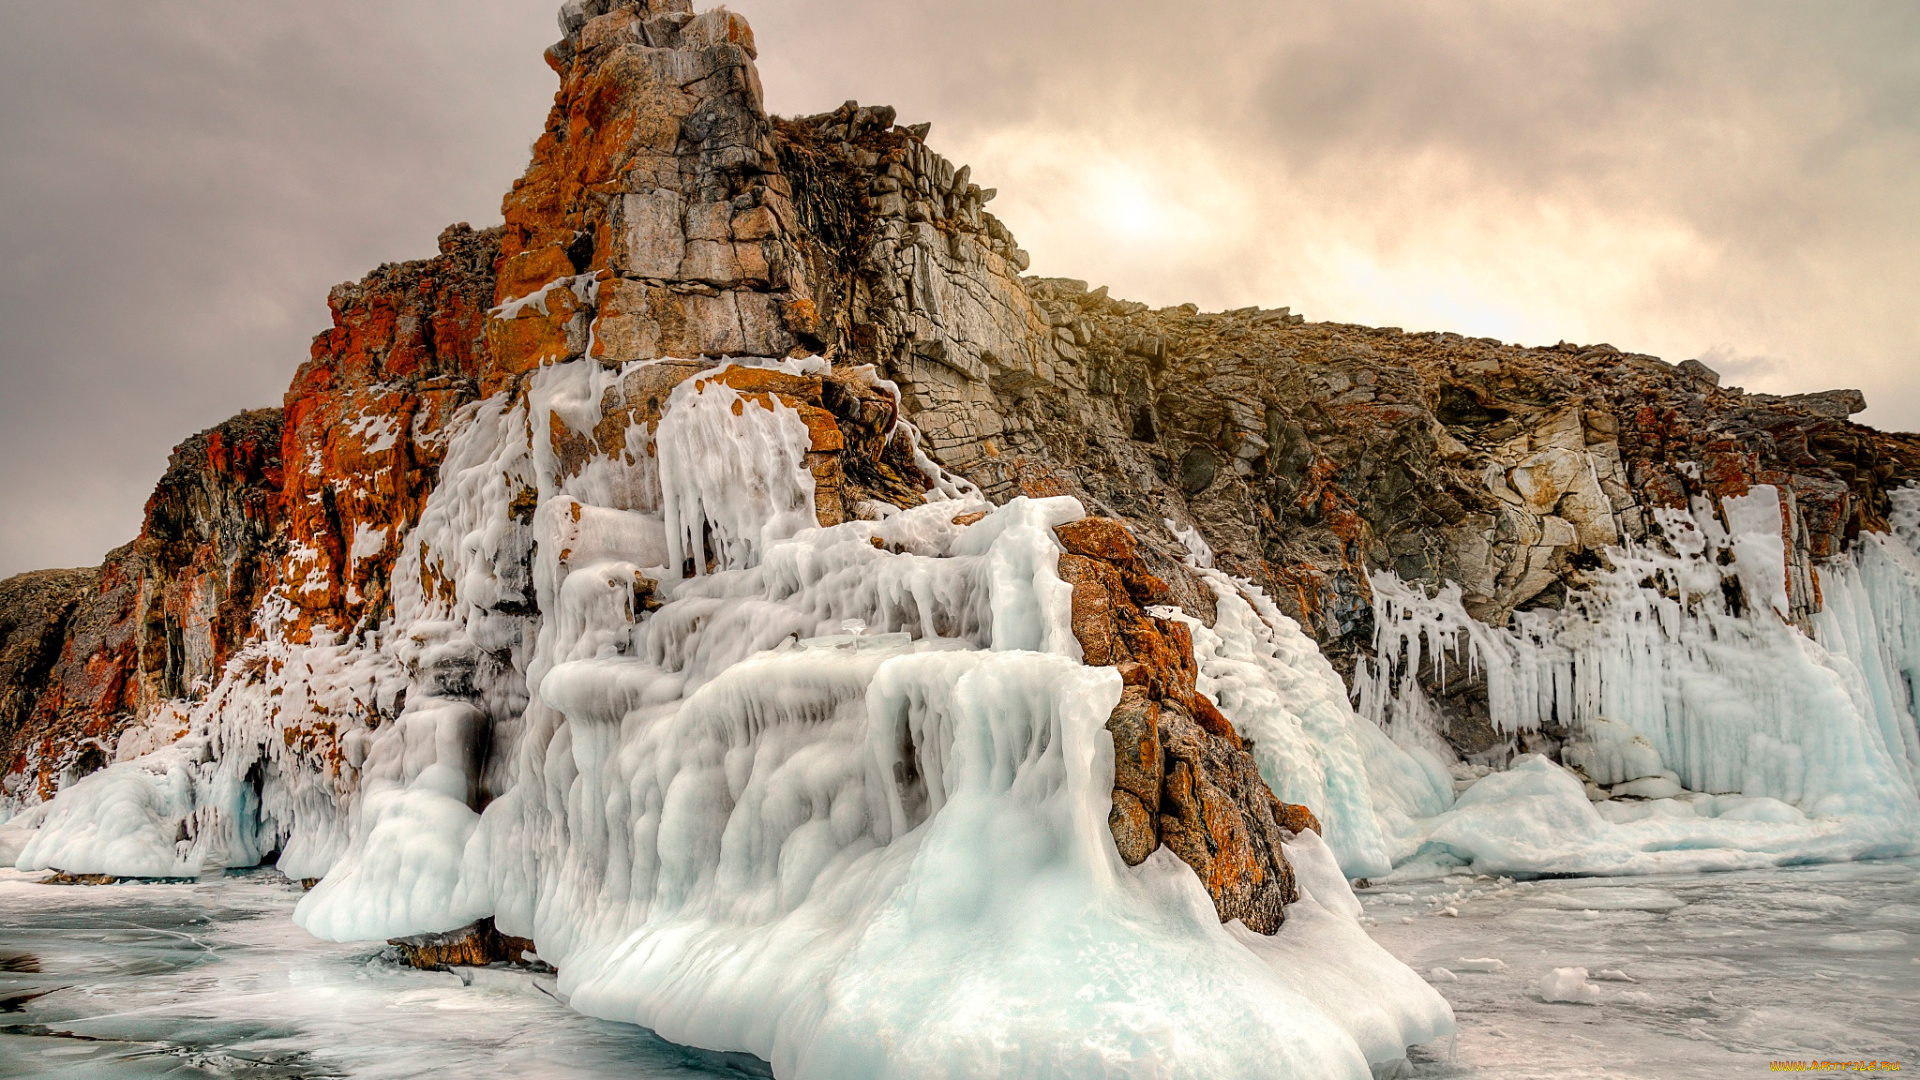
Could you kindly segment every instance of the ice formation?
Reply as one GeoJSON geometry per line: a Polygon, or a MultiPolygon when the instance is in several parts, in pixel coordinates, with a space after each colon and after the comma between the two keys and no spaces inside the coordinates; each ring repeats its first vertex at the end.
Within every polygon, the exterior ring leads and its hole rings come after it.
{"type": "Polygon", "coordinates": [[[1537,991],[1543,1001],[1550,1003],[1597,1004],[1601,1001],[1602,990],[1596,983],[1589,981],[1588,969],[1580,967],[1554,968],[1541,979],[1537,991]]]}
{"type": "MultiPolygon", "coordinates": [[[[999,508],[919,454],[931,502],[909,510],[869,503],[853,522],[817,525],[807,422],[773,395],[738,392],[717,368],[677,382],[653,421],[629,417],[617,451],[568,458],[561,433],[602,429],[608,392],[635,370],[582,361],[540,368],[524,392],[470,404],[453,423],[439,482],[409,535],[355,535],[355,551],[397,546],[388,623],[294,645],[280,628],[292,609],[279,597],[260,613],[262,633],[202,703],[163,712],[122,738],[117,761],[13,825],[21,868],[172,878],[273,856],[289,876],[320,879],[295,914],[317,936],[356,941],[455,928],[482,917],[534,942],[575,1007],[689,1043],[763,1056],[781,1076],[1055,1075],[1147,1069],[1166,1075],[1357,1076],[1452,1028],[1445,1003],[1362,931],[1347,879],[1436,866],[1528,873],[1636,873],[1855,857],[1912,849],[1920,814],[1913,675],[1920,666],[1920,493],[1903,493],[1895,528],[1821,571],[1826,604],[1808,635],[1787,621],[1789,590],[1772,489],[1662,519],[1665,542],[1614,549],[1590,592],[1497,629],[1468,618],[1454,588],[1431,597],[1384,574],[1374,579],[1378,663],[1355,680],[1359,709],[1317,646],[1256,587],[1216,569],[1198,531],[1167,523],[1218,604],[1212,627],[1170,607],[1152,613],[1190,625],[1201,690],[1236,724],[1277,796],[1313,808],[1326,829],[1288,847],[1303,894],[1275,938],[1221,924],[1194,873],[1165,850],[1129,869],[1108,834],[1114,751],[1103,726],[1121,691],[1115,670],[1083,666],[1053,528],[1084,516],[1076,500],[1019,498],[999,508]],[[1497,729],[1564,731],[1563,763],[1524,756],[1459,793],[1420,670],[1451,663],[1483,670],[1497,729]]],[[[810,360],[736,361],[799,377],[825,368],[810,360]]]]}
{"type": "Polygon", "coordinates": [[[1898,492],[1894,533],[1865,536],[1856,550],[1819,571],[1826,608],[1814,617],[1811,637],[1788,621],[1788,588],[1778,492],[1758,485],[1743,497],[1725,499],[1719,515],[1703,501],[1689,514],[1662,512],[1662,542],[1614,548],[1590,591],[1572,596],[1562,610],[1519,613],[1510,628],[1489,627],[1470,618],[1452,586],[1431,597],[1385,573],[1375,577],[1377,664],[1356,680],[1360,710],[1396,738],[1418,745],[1443,721],[1417,678],[1422,667],[1466,664],[1485,674],[1491,723],[1502,732],[1563,729],[1562,762],[1583,772],[1586,783],[1543,758],[1523,758],[1510,770],[1482,778],[1448,811],[1399,831],[1395,862],[1418,854],[1491,872],[1632,873],[1745,866],[1906,853],[1920,837],[1920,753],[1916,743],[1914,627],[1920,600],[1920,490],[1898,492]]]}
{"type": "MultiPolygon", "coordinates": [[[[1129,869],[1108,832],[1114,752],[1104,724],[1122,690],[1115,670],[1081,665],[1053,528],[1085,514],[1075,499],[1018,499],[996,509],[920,455],[935,501],[822,529],[815,521],[806,424],[775,397],[739,393],[710,372],[678,383],[653,428],[635,419],[620,453],[563,461],[552,426],[594,431],[607,390],[628,373],[586,361],[541,368],[521,401],[492,397],[461,414],[437,485],[393,570],[393,620],[350,639],[294,647],[272,632],[187,719],[187,737],[98,773],[54,800],[19,865],[171,877],[278,856],[289,876],[321,878],[294,916],[318,936],[357,941],[458,927],[483,916],[535,942],[574,1007],[696,1045],[761,1055],[783,1076],[1072,1075],[1147,1070],[1157,1075],[1357,1077],[1452,1029],[1445,1002],[1365,935],[1346,876],[1388,868],[1374,797],[1383,765],[1443,791],[1445,772],[1415,762],[1347,708],[1339,680],[1308,639],[1253,588],[1207,569],[1222,615],[1212,630],[1195,624],[1205,689],[1257,740],[1259,763],[1289,798],[1321,808],[1332,846],[1306,833],[1287,849],[1303,894],[1274,938],[1221,924],[1198,878],[1166,850],[1129,869]],[[294,733],[322,719],[346,727],[344,761],[304,755],[294,733]]],[[[1399,791],[1381,797],[1391,813],[1433,809],[1399,791]]],[[[756,361],[798,376],[823,363],[756,361]]]]}

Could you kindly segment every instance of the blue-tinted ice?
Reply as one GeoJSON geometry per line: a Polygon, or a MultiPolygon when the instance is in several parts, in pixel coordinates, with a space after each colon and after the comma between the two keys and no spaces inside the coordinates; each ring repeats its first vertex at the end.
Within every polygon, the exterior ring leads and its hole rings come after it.
{"type": "Polygon", "coordinates": [[[0,871],[0,1054],[0,1077],[43,1077],[82,1080],[137,1077],[384,1078],[452,1076],[467,1080],[610,1077],[655,1078],[769,1076],[764,1064],[749,1058],[709,1054],[669,1044],[643,1029],[584,1017],[551,997],[552,978],[493,968],[450,973],[411,970],[374,944],[340,945],[318,940],[295,926],[289,916],[301,890],[271,869],[184,885],[43,886],[34,884],[46,875],[0,871]]]}

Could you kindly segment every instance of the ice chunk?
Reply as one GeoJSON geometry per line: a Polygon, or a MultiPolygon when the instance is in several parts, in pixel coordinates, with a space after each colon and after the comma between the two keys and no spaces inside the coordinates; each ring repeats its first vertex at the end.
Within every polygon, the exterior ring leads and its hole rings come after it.
{"type": "Polygon", "coordinates": [[[1196,527],[1182,526],[1172,519],[1163,519],[1163,524],[1188,552],[1186,562],[1195,569],[1212,569],[1214,556],[1212,549],[1196,527]]]}
{"type": "Polygon", "coordinates": [[[1684,790],[1679,784],[1676,774],[1668,773],[1662,775],[1653,775],[1614,785],[1610,792],[1616,797],[1629,797],[1654,800],[1674,798],[1682,794],[1684,790]]]}
{"type": "Polygon", "coordinates": [[[1588,970],[1582,967],[1553,968],[1542,978],[1536,990],[1542,1000],[1549,1003],[1598,1004],[1601,999],[1601,988],[1595,983],[1588,981],[1588,970]]]}
{"type": "Polygon", "coordinates": [[[1508,966],[1504,961],[1497,958],[1463,958],[1453,963],[1453,968],[1462,971],[1480,973],[1498,973],[1508,971],[1508,966]]]}
{"type": "Polygon", "coordinates": [[[1722,504],[1727,523],[1727,544],[1732,550],[1736,575],[1748,603],[1758,610],[1769,610],[1784,620],[1790,613],[1782,508],[1778,489],[1771,485],[1754,485],[1746,495],[1723,497],[1722,504]]]}

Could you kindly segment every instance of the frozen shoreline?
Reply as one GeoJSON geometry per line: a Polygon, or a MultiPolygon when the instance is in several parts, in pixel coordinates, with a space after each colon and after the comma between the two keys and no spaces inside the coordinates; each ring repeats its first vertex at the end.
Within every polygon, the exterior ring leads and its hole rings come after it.
{"type": "MultiPolygon", "coordinates": [[[[1433,979],[1460,1019],[1460,1037],[1414,1048],[1413,1076],[1493,1080],[1545,1077],[1717,1078],[1765,1069],[1769,1060],[1884,1058],[1914,1065],[1920,1044],[1907,1019],[1920,1013],[1920,858],[1708,875],[1514,882],[1485,877],[1388,884],[1363,891],[1368,929],[1380,944],[1433,979]],[[1596,1005],[1545,1002],[1538,991],[1543,974],[1568,966],[1587,967],[1602,997],[1596,1005]],[[1460,960],[1499,960],[1505,971],[1472,970],[1460,960]]],[[[452,1071],[473,1079],[623,1075],[647,1078],[769,1075],[763,1063],[675,1047],[642,1029],[580,1016],[551,997],[551,979],[493,970],[454,974],[412,971],[381,959],[379,945],[336,945],[309,937],[287,918],[300,890],[267,870],[186,885],[38,886],[39,875],[0,870],[0,998],[61,988],[25,1002],[0,1025],[5,1075],[113,1078],[210,1075],[400,1077],[452,1071]]]]}

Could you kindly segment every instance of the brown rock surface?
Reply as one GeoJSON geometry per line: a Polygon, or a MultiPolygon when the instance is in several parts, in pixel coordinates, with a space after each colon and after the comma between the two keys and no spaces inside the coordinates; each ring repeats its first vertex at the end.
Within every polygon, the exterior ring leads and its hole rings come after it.
{"type": "MultiPolygon", "coordinates": [[[[1279,802],[1261,777],[1247,745],[1210,699],[1195,688],[1197,670],[1187,624],[1150,615],[1144,608],[1169,603],[1177,590],[1147,569],[1126,526],[1112,519],[1088,518],[1055,530],[1066,550],[1058,564],[1062,579],[1073,585],[1072,626],[1089,664],[1117,666],[1126,685],[1107,725],[1115,748],[1115,788],[1109,825],[1124,860],[1135,866],[1164,844],[1196,871],[1223,922],[1239,919],[1256,932],[1272,934],[1285,922],[1285,907],[1299,895],[1281,842],[1314,818],[1309,810],[1279,802]]],[[[1187,580],[1189,591],[1205,590],[1203,583],[1187,580]]]]}
{"type": "Polygon", "coordinates": [[[239,415],[178,445],[148,504],[140,538],[113,552],[98,571],[69,574],[62,589],[79,591],[79,598],[66,610],[57,649],[49,663],[44,639],[33,650],[37,662],[1,676],[0,694],[17,707],[31,700],[31,708],[6,718],[0,735],[6,754],[0,792],[16,798],[49,798],[58,786],[112,762],[119,731],[161,701],[205,692],[216,682],[226,662],[253,632],[253,616],[279,549],[280,411],[262,410],[239,415]]]}
{"type": "Polygon", "coordinates": [[[459,407],[477,399],[488,354],[485,325],[492,300],[500,230],[476,231],[458,224],[442,232],[436,258],[381,267],[362,281],[335,286],[328,298],[334,326],[314,339],[310,358],[297,372],[285,400],[283,504],[287,547],[274,581],[297,608],[296,638],[321,625],[340,632],[379,621],[391,609],[386,587],[402,540],[438,479],[438,467],[446,449],[443,430],[459,407]]]}
{"type": "Polygon", "coordinates": [[[398,947],[410,966],[425,970],[445,970],[457,966],[481,967],[498,963],[525,965],[532,963],[524,959],[525,954],[534,952],[534,943],[530,940],[499,933],[492,918],[488,917],[454,931],[416,935],[390,940],[389,944],[398,947]]]}
{"type": "MultiPolygon", "coordinates": [[[[610,388],[595,431],[551,430],[563,468],[624,451],[630,423],[656,424],[671,388],[727,357],[819,353],[834,361],[827,375],[799,379],[741,366],[719,376],[765,407],[779,401],[807,423],[822,524],[921,501],[924,486],[902,418],[923,432],[920,449],[992,496],[1072,494],[1101,517],[1062,528],[1061,575],[1074,585],[1074,626],[1089,663],[1117,665],[1128,689],[1111,722],[1117,753],[1112,833],[1129,862],[1166,845],[1197,870],[1223,916],[1273,930],[1294,888],[1278,839],[1318,823],[1269,794],[1231,723],[1196,689],[1188,630],[1145,610],[1166,603],[1210,623],[1215,607],[1163,521],[1200,528],[1222,568],[1261,584],[1345,664],[1370,640],[1368,570],[1462,584],[1470,610],[1496,623],[1528,605],[1556,604],[1619,538],[1647,535],[1650,511],[1772,484],[1783,490],[1796,619],[1819,608],[1818,562],[1886,521],[1889,489],[1920,476],[1920,439],[1854,425],[1858,394],[1744,395],[1695,362],[1678,367],[1606,346],[1527,348],[1454,335],[1305,322],[1285,309],[1202,313],[1190,305],[1152,310],[1067,279],[1022,277],[1029,259],[987,207],[994,194],[927,146],[927,125],[898,125],[894,109],[856,104],[793,120],[766,114],[746,21],[723,10],[696,15],[685,0],[584,0],[567,8],[565,38],[546,52],[561,85],[526,172],[504,199],[501,229],[448,228],[434,258],[383,267],[329,295],[332,318],[278,409],[246,414],[181,444],[152,499],[141,535],[95,571],[34,575],[0,584],[0,795],[31,801],[110,759],[120,729],[167,699],[199,697],[243,644],[259,638],[267,596],[288,641],[376,626],[389,612],[391,568],[436,481],[452,416],[487,394],[524,395],[529,373],[543,363],[586,356],[613,369],[633,359],[684,358],[633,369],[610,388]]],[[[331,728],[287,733],[288,743],[337,761],[331,728]]],[[[1475,687],[1448,685],[1442,707],[1471,713],[1475,687]]],[[[530,491],[509,512],[531,522],[530,491]]]]}
{"type": "Polygon", "coordinates": [[[66,640],[74,611],[91,593],[100,576],[99,569],[43,570],[0,581],[0,761],[9,773],[24,774],[28,766],[27,750],[36,740],[29,724],[66,640]]]}

